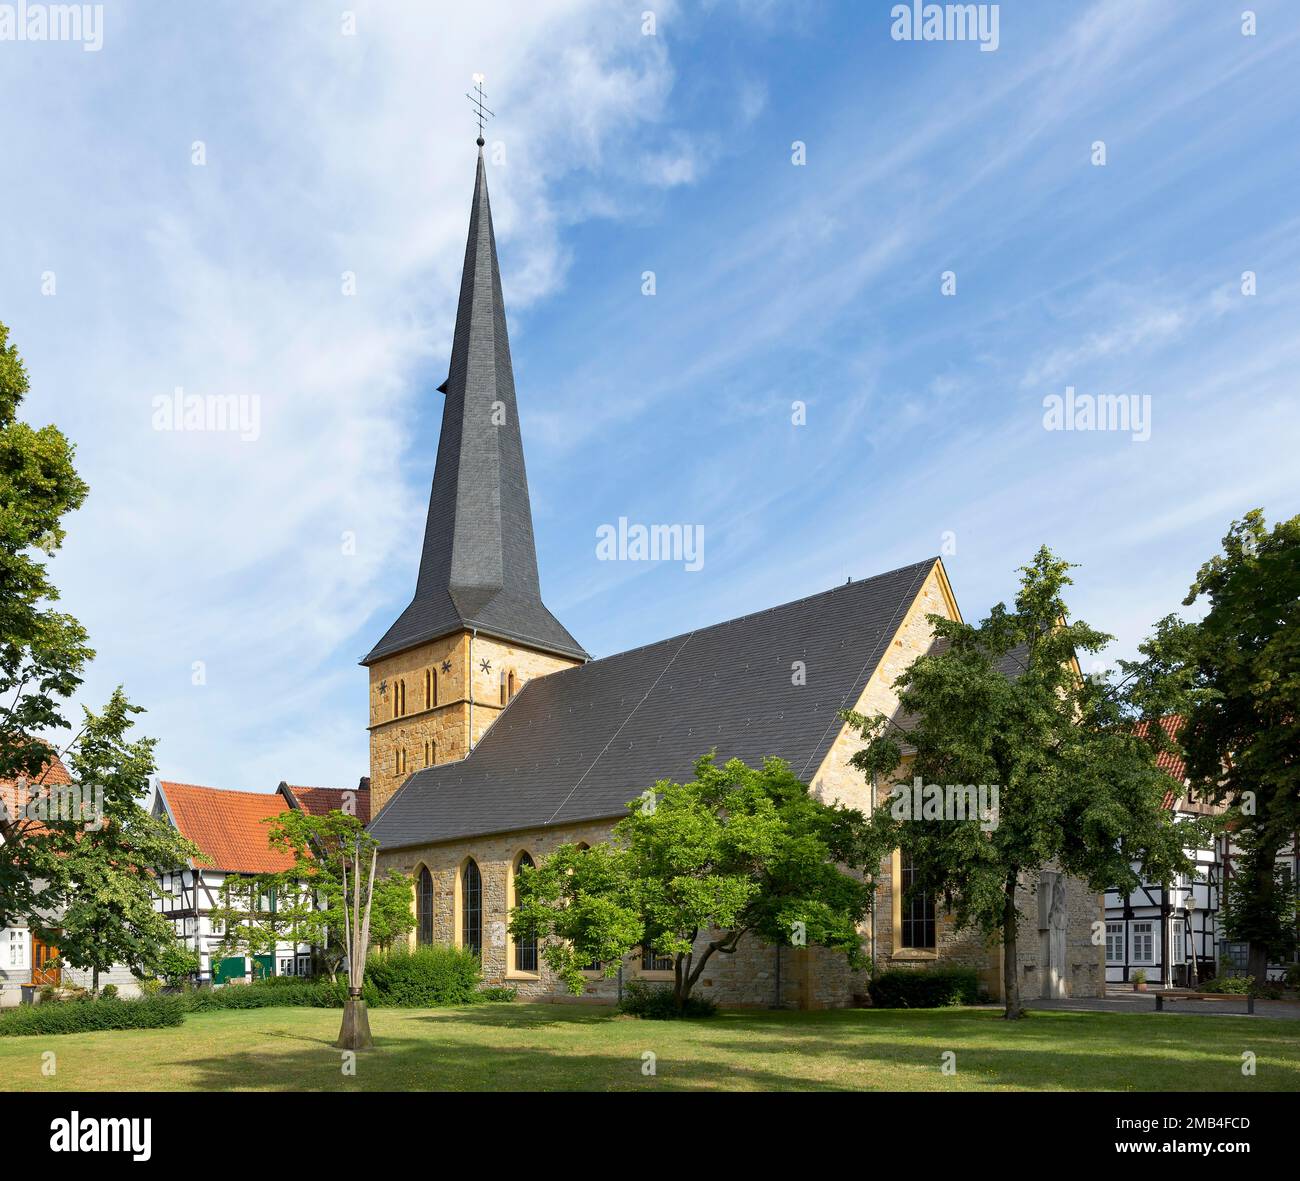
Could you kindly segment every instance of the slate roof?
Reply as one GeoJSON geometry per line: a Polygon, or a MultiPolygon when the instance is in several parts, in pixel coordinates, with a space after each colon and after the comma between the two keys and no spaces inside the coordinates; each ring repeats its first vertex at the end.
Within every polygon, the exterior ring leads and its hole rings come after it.
{"type": "Polygon", "coordinates": [[[619,816],[629,800],[661,778],[689,779],[695,760],[716,746],[720,762],[736,756],[753,765],[768,755],[783,757],[801,777],[813,774],[842,726],[837,712],[855,704],[937,559],[931,558],[883,575],[528,681],[466,758],[414,773],[369,826],[384,847],[401,847],[456,838],[619,816]],[[792,662],[805,662],[807,685],[792,684],[792,662]]]}
{"type": "Polygon", "coordinates": [[[544,605],[541,598],[528,489],[497,256],[483,156],[480,149],[448,378],[440,388],[446,397],[415,597],[361,663],[365,664],[447,634],[469,628],[546,651],[582,658],[588,655],[544,605]]]}
{"type": "Polygon", "coordinates": [[[278,791],[305,813],[317,816],[325,815],[332,811],[346,811],[350,797],[355,806],[354,814],[364,824],[368,824],[370,819],[370,791],[368,779],[363,779],[361,787],[350,789],[290,785],[283,782],[279,785],[278,791]]]}
{"type": "Polygon", "coordinates": [[[196,845],[210,860],[199,863],[199,868],[242,873],[276,873],[293,868],[295,861],[291,854],[271,847],[268,841],[268,819],[289,810],[290,804],[279,792],[265,793],[231,790],[160,780],[159,794],[178,831],[196,845]]]}

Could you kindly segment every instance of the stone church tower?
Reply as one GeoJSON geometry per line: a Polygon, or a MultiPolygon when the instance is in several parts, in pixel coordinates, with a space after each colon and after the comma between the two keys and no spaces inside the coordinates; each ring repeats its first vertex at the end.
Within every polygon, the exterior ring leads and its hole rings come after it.
{"type": "Polygon", "coordinates": [[[439,388],[445,402],[415,597],[361,663],[369,669],[369,717],[372,812],[376,814],[410,775],[425,766],[462,759],[526,680],[586,661],[588,655],[544,605],[541,598],[527,482],[481,139],[448,378],[439,388]]]}

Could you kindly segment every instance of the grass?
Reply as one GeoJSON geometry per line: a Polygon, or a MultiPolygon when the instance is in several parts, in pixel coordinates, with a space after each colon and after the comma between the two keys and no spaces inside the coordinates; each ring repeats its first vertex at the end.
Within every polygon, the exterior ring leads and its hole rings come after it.
{"type": "Polygon", "coordinates": [[[0,1090],[648,1090],[1199,1090],[1209,1092],[1300,1090],[1300,1021],[1169,1014],[1138,1015],[1064,1011],[1039,1012],[1011,1026],[990,1009],[839,1011],[808,1013],[724,1012],[711,1020],[649,1023],[589,1006],[501,1004],[430,1010],[373,1009],[369,1017],[378,1047],[359,1056],[354,1077],[343,1076],[340,1053],[331,1047],[341,1016],[336,1010],[272,1009],[192,1014],[181,1028],[0,1039],[0,1090]],[[1241,1054],[1249,1049],[1257,1056],[1257,1076],[1243,1077],[1241,1054]],[[54,1077],[42,1075],[43,1053],[53,1050],[58,1058],[54,1077]],[[943,1052],[955,1051],[957,1072],[946,1076],[940,1069],[943,1052]],[[645,1053],[655,1054],[655,1075],[642,1073],[645,1053]]]}

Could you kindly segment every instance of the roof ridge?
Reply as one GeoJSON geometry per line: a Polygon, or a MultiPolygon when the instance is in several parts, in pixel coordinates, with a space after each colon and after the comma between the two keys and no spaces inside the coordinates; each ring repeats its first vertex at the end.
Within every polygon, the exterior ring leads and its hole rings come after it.
{"type": "Polygon", "coordinates": [[[751,619],[779,610],[800,605],[821,597],[828,597],[923,566],[929,566],[941,559],[936,556],[912,563],[849,583],[842,584],[817,592],[703,626],[587,661],[583,664],[561,669],[545,675],[551,678],[559,677],[578,672],[600,663],[678,640],[683,640],[692,636],[751,619]]]}

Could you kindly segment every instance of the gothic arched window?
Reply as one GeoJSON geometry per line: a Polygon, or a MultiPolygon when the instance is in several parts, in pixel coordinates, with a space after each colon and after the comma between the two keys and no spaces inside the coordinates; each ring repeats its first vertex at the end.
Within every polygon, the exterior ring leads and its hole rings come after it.
{"type": "Polygon", "coordinates": [[[482,940],[482,884],[480,871],[475,861],[471,858],[463,865],[461,886],[462,918],[461,946],[477,954],[481,954],[482,940]]]}
{"type": "MultiPolygon", "coordinates": [[[[525,940],[520,940],[515,945],[515,970],[522,972],[538,972],[538,946],[535,938],[525,940]]],[[[531,869],[535,868],[535,864],[528,852],[522,852],[517,859],[514,869],[515,873],[524,868],[531,869]]]]}
{"type": "Polygon", "coordinates": [[[436,701],[436,674],[430,669],[426,669],[424,673],[424,707],[427,709],[433,707],[436,701]]]}
{"type": "Polygon", "coordinates": [[[422,867],[418,878],[417,891],[417,899],[418,941],[420,945],[429,945],[433,943],[434,920],[434,893],[432,875],[427,867],[422,867]]]}

